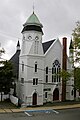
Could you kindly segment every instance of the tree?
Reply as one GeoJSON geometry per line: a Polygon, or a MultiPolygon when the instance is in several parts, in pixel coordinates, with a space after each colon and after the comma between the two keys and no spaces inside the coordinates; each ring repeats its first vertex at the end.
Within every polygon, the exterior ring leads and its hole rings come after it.
{"type": "Polygon", "coordinates": [[[74,66],[75,64],[74,73],[74,79],[75,87],[74,85],[75,89],[76,89],[80,90],[80,21],[77,21],[76,23],[76,27],[74,29],[72,34],[73,38],[73,48],[74,48],[72,52],[74,53],[74,66]],[[75,66],[78,65],[78,67],[75,66]]]}
{"type": "MultiPolygon", "coordinates": [[[[2,92],[5,92],[3,93],[8,94],[10,91],[11,86],[12,88],[13,76],[13,71],[12,64],[8,61],[2,61],[0,62],[4,65],[0,67],[0,91],[2,96],[2,92]]],[[[2,101],[2,97],[1,95],[1,99],[2,101]]]]}
{"type": "Polygon", "coordinates": [[[74,78],[75,85],[75,88],[78,90],[80,90],[80,68],[75,68],[74,72],[74,76],[75,80],[74,78]]]}
{"type": "Polygon", "coordinates": [[[71,76],[71,72],[70,74],[69,72],[65,70],[61,70],[60,73],[60,75],[64,81],[65,82],[69,80],[71,76]]]}
{"type": "Polygon", "coordinates": [[[72,35],[73,37],[73,42],[74,50],[73,48],[74,56],[74,63],[80,63],[80,21],[77,21],[76,24],[75,30],[74,28],[72,35]]]}
{"type": "Polygon", "coordinates": [[[59,74],[62,79],[62,101],[65,101],[66,99],[66,82],[70,79],[71,75],[71,73],[70,73],[66,70],[62,69],[59,74]]]}

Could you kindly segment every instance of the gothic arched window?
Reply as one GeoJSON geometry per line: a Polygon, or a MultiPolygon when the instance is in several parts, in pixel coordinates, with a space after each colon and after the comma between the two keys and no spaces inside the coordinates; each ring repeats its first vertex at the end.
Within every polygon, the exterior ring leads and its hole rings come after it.
{"type": "Polygon", "coordinates": [[[52,82],[60,82],[60,77],[59,73],[61,68],[60,69],[60,64],[58,60],[55,60],[52,67],[52,82]]]}

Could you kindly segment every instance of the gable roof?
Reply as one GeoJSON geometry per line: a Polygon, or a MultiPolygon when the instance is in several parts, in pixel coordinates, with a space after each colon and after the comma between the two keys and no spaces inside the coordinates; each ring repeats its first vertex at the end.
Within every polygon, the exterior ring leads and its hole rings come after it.
{"type": "Polygon", "coordinates": [[[46,42],[42,43],[44,53],[46,53],[46,52],[55,40],[56,39],[46,42]]]}
{"type": "Polygon", "coordinates": [[[9,61],[13,64],[13,68],[14,74],[18,79],[19,66],[19,60],[20,50],[17,50],[16,52],[9,61]]]}

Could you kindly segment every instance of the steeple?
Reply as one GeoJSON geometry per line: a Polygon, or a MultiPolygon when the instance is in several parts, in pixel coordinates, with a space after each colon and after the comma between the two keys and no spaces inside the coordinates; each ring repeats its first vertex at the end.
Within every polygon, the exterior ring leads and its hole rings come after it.
{"type": "Polygon", "coordinates": [[[40,26],[42,29],[43,26],[40,22],[37,16],[34,12],[33,10],[33,12],[30,16],[25,23],[24,25],[23,23],[23,26],[32,25],[40,26]]]}
{"type": "Polygon", "coordinates": [[[31,15],[23,25],[24,27],[22,31],[22,33],[26,31],[30,31],[34,30],[35,31],[42,32],[43,35],[42,27],[44,26],[40,23],[40,22],[38,18],[34,12],[34,9],[33,12],[31,15]]]}
{"type": "Polygon", "coordinates": [[[15,51],[20,51],[20,44],[18,39],[17,46],[17,50],[15,51]]]}
{"type": "Polygon", "coordinates": [[[71,39],[69,49],[73,49],[73,45],[72,38],[71,39]]]}
{"type": "Polygon", "coordinates": [[[69,56],[71,63],[73,60],[73,53],[74,55],[73,50],[74,48],[73,45],[72,37],[71,39],[69,49],[69,56]]]}
{"type": "Polygon", "coordinates": [[[43,49],[41,49],[42,47],[42,37],[43,33],[42,28],[43,27],[37,16],[34,12],[33,10],[33,12],[27,20],[23,26],[22,35],[23,35],[23,39],[22,46],[21,55],[26,54],[26,55],[31,54],[36,54],[39,55],[37,54],[43,55],[43,49]]]}

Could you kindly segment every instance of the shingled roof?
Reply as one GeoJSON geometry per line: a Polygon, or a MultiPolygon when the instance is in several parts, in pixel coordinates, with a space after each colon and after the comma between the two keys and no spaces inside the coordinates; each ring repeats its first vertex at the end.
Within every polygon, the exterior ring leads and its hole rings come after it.
{"type": "Polygon", "coordinates": [[[46,52],[55,40],[56,39],[52,40],[51,40],[47,42],[42,43],[43,46],[43,50],[45,54],[46,52]]]}
{"type": "Polygon", "coordinates": [[[17,50],[15,54],[14,54],[10,60],[10,61],[13,65],[13,69],[15,77],[18,78],[19,68],[19,60],[20,50],[17,50]]]}

